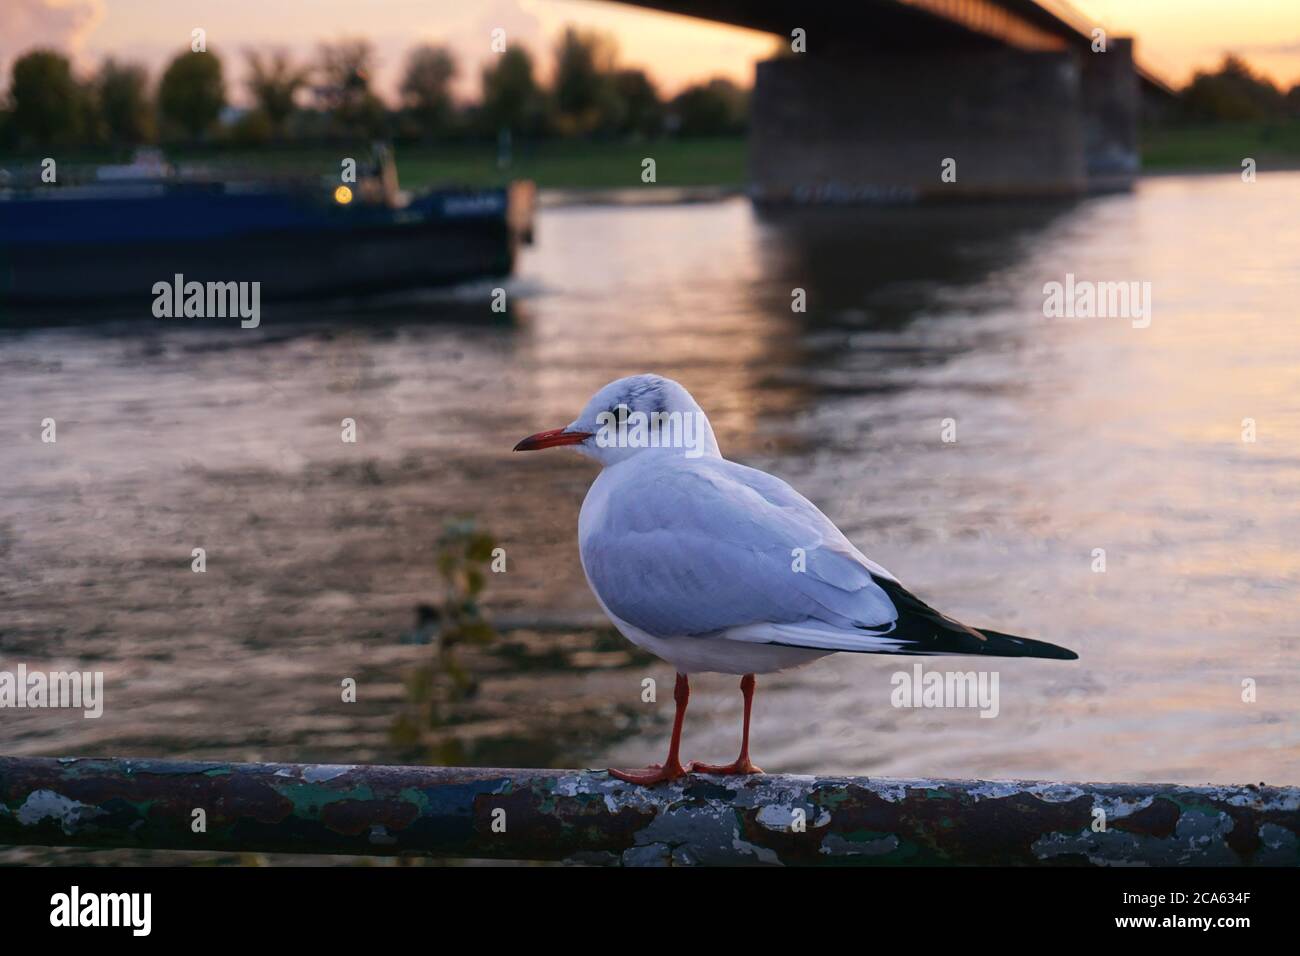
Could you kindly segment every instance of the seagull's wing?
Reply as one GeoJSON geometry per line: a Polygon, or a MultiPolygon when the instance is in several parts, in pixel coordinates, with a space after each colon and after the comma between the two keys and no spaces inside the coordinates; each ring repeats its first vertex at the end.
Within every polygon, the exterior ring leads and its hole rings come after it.
{"type": "Polygon", "coordinates": [[[863,556],[814,504],[776,477],[720,458],[680,459],[624,477],[580,539],[583,564],[592,588],[616,617],[658,638],[718,636],[736,640],[830,650],[888,653],[962,653],[1045,656],[1040,642],[982,633],[942,616],[905,590],[886,570],[863,556]]]}
{"type": "Polygon", "coordinates": [[[592,587],[615,615],[655,637],[704,635],[753,624],[819,621],[845,628],[887,628],[896,616],[894,606],[871,576],[888,573],[861,558],[834,525],[814,506],[778,478],[720,459],[677,460],[671,467],[653,467],[624,479],[602,517],[581,542],[583,562],[592,587]]]}

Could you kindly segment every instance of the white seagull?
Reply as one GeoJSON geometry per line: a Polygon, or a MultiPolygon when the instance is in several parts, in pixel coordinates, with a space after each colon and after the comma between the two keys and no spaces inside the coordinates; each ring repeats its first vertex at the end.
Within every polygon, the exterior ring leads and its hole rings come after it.
{"type": "Polygon", "coordinates": [[[749,758],[749,727],[755,675],[795,667],[837,651],[914,655],[951,654],[1076,659],[1075,652],[1047,643],[967,626],[937,612],[905,589],[892,574],[863,555],[817,507],[779,478],[723,458],[704,412],[683,385],[658,375],[644,374],[618,379],[599,390],[572,424],[528,436],[514,447],[519,452],[568,445],[603,466],[581,505],[578,532],[581,561],[590,586],[608,617],[626,638],[676,667],[675,716],[667,761],[636,771],[609,770],[617,778],[643,786],[676,779],[690,772],[729,774],[762,773],[749,758]],[[699,671],[741,675],[744,715],[740,756],[731,765],[680,764],[679,744],[689,693],[688,675],[699,671]]]}

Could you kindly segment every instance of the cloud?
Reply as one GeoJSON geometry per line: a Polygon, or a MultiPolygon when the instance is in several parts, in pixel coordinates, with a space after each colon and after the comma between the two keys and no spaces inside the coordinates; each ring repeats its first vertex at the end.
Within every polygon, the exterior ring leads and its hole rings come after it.
{"type": "Polygon", "coordinates": [[[7,68],[10,62],[21,54],[38,47],[54,48],[75,55],[86,38],[103,19],[105,12],[103,0],[1,0],[0,5],[0,66],[7,68]]]}

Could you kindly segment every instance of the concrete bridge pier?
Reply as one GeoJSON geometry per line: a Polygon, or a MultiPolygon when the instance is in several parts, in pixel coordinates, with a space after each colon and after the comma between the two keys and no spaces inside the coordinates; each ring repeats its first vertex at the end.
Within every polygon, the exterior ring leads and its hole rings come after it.
{"type": "Polygon", "coordinates": [[[1137,168],[1136,125],[1139,98],[1130,41],[1113,41],[1108,53],[1082,54],[1071,51],[1027,51],[1005,48],[883,56],[874,54],[823,56],[789,55],[759,63],[751,108],[750,173],[752,195],[760,202],[837,203],[1073,196],[1104,180],[1107,189],[1129,184],[1137,168]],[[945,160],[955,160],[952,181],[944,181],[945,160]]]}
{"type": "Polygon", "coordinates": [[[1138,134],[1141,99],[1138,76],[1134,63],[1133,40],[1129,38],[1111,38],[1105,52],[1081,54],[1085,153],[1089,188],[1092,192],[1130,189],[1134,179],[1141,169],[1138,134]]]}

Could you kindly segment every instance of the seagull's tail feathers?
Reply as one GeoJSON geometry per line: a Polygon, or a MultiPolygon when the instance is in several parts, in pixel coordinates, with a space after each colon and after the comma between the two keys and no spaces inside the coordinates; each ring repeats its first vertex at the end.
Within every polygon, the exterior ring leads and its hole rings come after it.
{"type": "Polygon", "coordinates": [[[891,579],[873,575],[875,582],[887,593],[897,612],[896,620],[887,624],[844,627],[816,620],[735,628],[725,634],[732,639],[831,651],[909,655],[970,655],[1074,660],[1079,656],[1073,651],[1050,643],[989,630],[972,628],[936,611],[891,579]]]}
{"type": "Polygon", "coordinates": [[[907,650],[894,653],[931,654],[964,654],[1007,657],[1029,657],[1066,660],[1078,659],[1077,653],[1054,644],[995,631],[970,627],[935,610],[894,580],[873,575],[874,582],[885,591],[899,613],[894,632],[910,645],[907,650]]]}
{"type": "Polygon", "coordinates": [[[799,624],[769,624],[732,629],[724,633],[729,639],[829,651],[907,655],[971,655],[1001,657],[1028,657],[1045,659],[1076,660],[1077,652],[1050,643],[989,630],[979,630],[962,626],[960,630],[929,628],[919,633],[909,628],[907,634],[896,630],[886,634],[864,629],[848,630],[819,622],[812,621],[799,624]]]}

